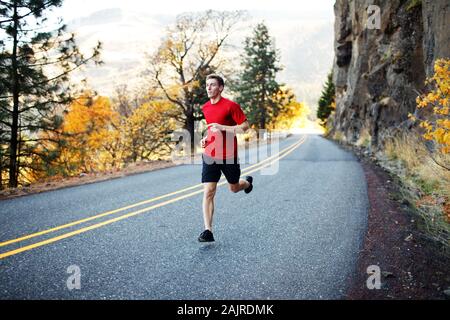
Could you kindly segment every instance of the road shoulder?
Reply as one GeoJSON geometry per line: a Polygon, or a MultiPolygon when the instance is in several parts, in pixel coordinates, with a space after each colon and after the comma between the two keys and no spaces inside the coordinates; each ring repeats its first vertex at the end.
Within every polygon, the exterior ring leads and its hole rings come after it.
{"type": "Polygon", "coordinates": [[[394,177],[361,153],[355,152],[364,171],[367,183],[369,201],[368,224],[364,242],[359,254],[356,274],[349,281],[349,290],[344,298],[352,300],[359,299],[364,300],[383,299],[449,299],[449,296],[444,292],[450,288],[450,273],[448,267],[450,263],[450,257],[441,251],[438,245],[430,241],[417,226],[417,219],[399,195],[398,183],[394,177]],[[381,288],[369,290],[367,286],[367,281],[370,276],[367,272],[368,266],[379,266],[381,273],[381,288]]]}

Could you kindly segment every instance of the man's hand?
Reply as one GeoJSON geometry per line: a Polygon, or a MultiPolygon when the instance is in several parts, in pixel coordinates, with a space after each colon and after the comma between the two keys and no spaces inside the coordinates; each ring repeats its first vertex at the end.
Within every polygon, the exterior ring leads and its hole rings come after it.
{"type": "Polygon", "coordinates": [[[207,137],[203,137],[205,138],[201,139],[200,144],[201,142],[201,147],[204,148],[206,147],[206,143],[207,137]]]}

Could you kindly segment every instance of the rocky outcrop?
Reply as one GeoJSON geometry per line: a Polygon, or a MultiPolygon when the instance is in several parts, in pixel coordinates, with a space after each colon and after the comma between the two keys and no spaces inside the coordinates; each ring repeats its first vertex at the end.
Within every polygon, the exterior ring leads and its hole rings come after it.
{"type": "Polygon", "coordinates": [[[335,58],[333,71],[336,88],[336,110],[334,116],[332,133],[339,133],[343,140],[354,144],[364,135],[372,147],[380,146],[392,128],[408,127],[408,113],[414,113],[416,109],[415,100],[419,92],[423,91],[425,78],[432,74],[434,62],[437,58],[450,57],[450,2],[446,0],[392,0],[388,1],[350,0],[337,0],[335,4],[335,58]],[[378,5],[380,21],[379,28],[371,29],[371,24],[367,24],[368,17],[375,17],[373,12],[367,10],[370,5],[378,5]]]}

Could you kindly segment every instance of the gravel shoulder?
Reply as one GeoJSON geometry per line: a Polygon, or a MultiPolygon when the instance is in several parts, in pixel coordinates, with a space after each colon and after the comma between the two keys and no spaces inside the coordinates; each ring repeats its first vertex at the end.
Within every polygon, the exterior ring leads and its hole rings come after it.
{"type": "Polygon", "coordinates": [[[350,287],[345,298],[352,300],[383,300],[396,299],[407,300],[449,299],[450,275],[450,257],[439,248],[437,244],[430,241],[417,226],[418,220],[410,208],[404,202],[399,195],[399,185],[395,178],[382,168],[363,155],[355,152],[361,163],[366,177],[369,200],[368,227],[363,246],[359,254],[357,272],[351,282],[350,287]],[[369,276],[366,269],[372,265],[380,266],[381,275],[381,289],[368,290],[366,282],[369,276]]]}

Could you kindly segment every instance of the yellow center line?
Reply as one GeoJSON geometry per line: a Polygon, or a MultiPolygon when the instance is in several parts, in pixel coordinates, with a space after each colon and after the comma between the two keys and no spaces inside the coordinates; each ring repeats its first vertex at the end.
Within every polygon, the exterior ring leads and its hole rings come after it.
{"type": "MultiPolygon", "coordinates": [[[[145,208],[111,219],[86,227],[76,230],[42,241],[29,245],[22,247],[18,249],[5,252],[0,254],[0,260],[10,256],[52,243],[64,239],[86,232],[92,230],[96,229],[133,216],[156,209],[157,208],[170,204],[195,195],[203,192],[203,190],[199,190],[173,199],[171,199],[158,204],[145,208]]],[[[265,167],[270,165],[275,162],[280,160],[285,157],[292,152],[302,144],[306,141],[306,137],[302,142],[296,143],[294,147],[269,163],[262,166],[254,169],[246,173],[249,173],[247,174],[261,170],[265,167]]],[[[226,184],[226,181],[224,181],[220,183],[217,185],[219,186],[226,184]]]]}
{"type": "MultiPolygon", "coordinates": [[[[0,243],[0,247],[27,240],[36,237],[71,227],[80,224],[93,220],[98,219],[110,215],[146,204],[153,202],[197,188],[202,187],[202,183],[196,185],[163,195],[130,205],[109,211],[102,213],[83,219],[82,219],[52,228],[41,231],[3,242],[0,243]]],[[[286,151],[296,146],[300,142],[297,142],[283,150],[277,154],[263,160],[258,163],[244,169],[242,171],[244,174],[248,170],[256,166],[258,166],[276,157],[286,151]]],[[[223,177],[221,180],[225,180],[223,177]]]]}

